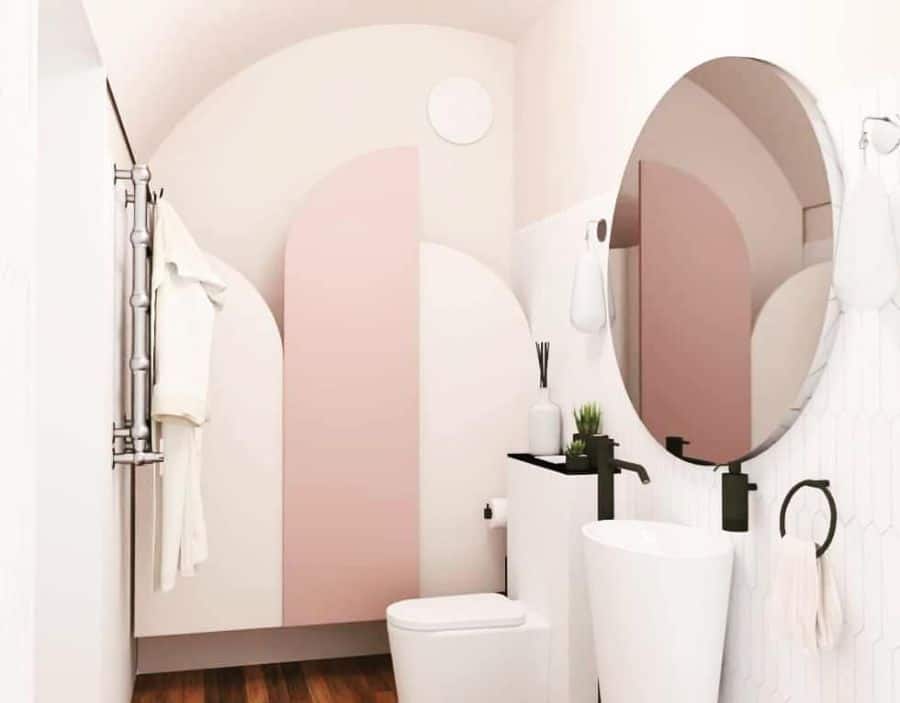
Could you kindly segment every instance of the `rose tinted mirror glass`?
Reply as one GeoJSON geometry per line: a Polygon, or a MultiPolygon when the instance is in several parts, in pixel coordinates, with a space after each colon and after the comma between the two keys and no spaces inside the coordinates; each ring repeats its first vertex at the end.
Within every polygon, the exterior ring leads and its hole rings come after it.
{"type": "Polygon", "coordinates": [[[686,75],[666,94],[645,123],[625,171],[612,222],[609,265],[610,297],[617,305],[612,331],[619,368],[630,399],[651,434],[674,454],[718,464],[751,456],[770,444],[790,426],[812,394],[828,352],[833,312],[830,297],[833,227],[830,188],[823,155],[824,130],[815,130],[816,108],[792,78],[770,64],[750,59],[726,58],[703,64],[686,75]]]}

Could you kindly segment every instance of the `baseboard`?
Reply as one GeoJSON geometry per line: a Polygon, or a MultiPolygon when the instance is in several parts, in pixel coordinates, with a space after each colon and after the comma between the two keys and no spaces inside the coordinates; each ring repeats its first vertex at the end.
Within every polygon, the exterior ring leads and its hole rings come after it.
{"type": "Polygon", "coordinates": [[[389,649],[385,622],[372,622],[285,628],[251,630],[143,638],[137,639],[137,670],[139,674],[202,669],[281,662],[338,658],[388,653],[389,649]]]}

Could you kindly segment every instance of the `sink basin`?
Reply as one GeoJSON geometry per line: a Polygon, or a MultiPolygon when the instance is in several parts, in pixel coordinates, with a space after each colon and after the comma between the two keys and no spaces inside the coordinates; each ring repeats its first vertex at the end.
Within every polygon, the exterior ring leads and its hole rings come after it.
{"type": "Polygon", "coordinates": [[[733,563],[733,545],[724,535],[669,523],[625,520],[608,520],[586,524],[582,529],[600,690],[603,703],[717,703],[733,563]]]}

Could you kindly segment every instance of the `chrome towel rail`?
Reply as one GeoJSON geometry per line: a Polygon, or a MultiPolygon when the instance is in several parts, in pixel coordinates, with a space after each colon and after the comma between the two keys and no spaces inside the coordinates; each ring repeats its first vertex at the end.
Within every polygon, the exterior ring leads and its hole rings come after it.
{"type": "Polygon", "coordinates": [[[134,189],[125,200],[134,206],[130,239],[132,250],[132,289],[129,301],[131,309],[131,355],[129,364],[131,381],[130,416],[123,426],[113,426],[113,447],[122,446],[123,451],[113,451],[113,463],[137,466],[162,462],[164,457],[155,447],[155,432],[151,430],[150,399],[152,384],[152,349],[153,333],[150,286],[151,272],[151,260],[150,211],[152,194],[149,186],[151,174],[147,165],[137,164],[129,169],[114,169],[114,181],[130,180],[134,189]]]}

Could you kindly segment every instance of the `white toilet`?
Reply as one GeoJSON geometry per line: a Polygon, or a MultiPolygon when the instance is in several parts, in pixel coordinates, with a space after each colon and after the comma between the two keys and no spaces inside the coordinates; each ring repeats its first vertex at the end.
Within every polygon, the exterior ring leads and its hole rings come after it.
{"type": "Polygon", "coordinates": [[[498,594],[483,593],[465,595],[405,600],[394,603],[387,608],[388,631],[399,703],[545,703],[547,699],[550,637],[548,624],[520,603],[498,594]]]}

